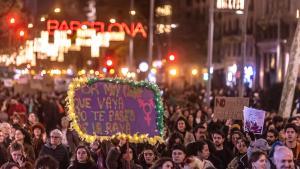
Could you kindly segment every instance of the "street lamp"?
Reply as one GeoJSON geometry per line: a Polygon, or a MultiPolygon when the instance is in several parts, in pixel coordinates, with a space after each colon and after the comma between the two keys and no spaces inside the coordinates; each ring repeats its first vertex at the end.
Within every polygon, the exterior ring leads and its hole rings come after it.
{"type": "Polygon", "coordinates": [[[116,19],[112,18],[108,21],[110,21],[110,23],[116,23],[116,19]]]}
{"type": "Polygon", "coordinates": [[[43,22],[47,19],[45,17],[41,17],[40,20],[42,22],[43,22]]]}
{"type": "Polygon", "coordinates": [[[61,11],[61,9],[57,7],[57,8],[54,9],[55,14],[56,13],[60,13],[61,11]]]}
{"type": "Polygon", "coordinates": [[[28,28],[33,28],[33,24],[31,23],[29,23],[28,26],[28,28]]]}
{"type": "Polygon", "coordinates": [[[132,16],[136,15],[136,11],[134,10],[130,10],[129,14],[130,12],[130,16],[131,14],[132,16]]]}

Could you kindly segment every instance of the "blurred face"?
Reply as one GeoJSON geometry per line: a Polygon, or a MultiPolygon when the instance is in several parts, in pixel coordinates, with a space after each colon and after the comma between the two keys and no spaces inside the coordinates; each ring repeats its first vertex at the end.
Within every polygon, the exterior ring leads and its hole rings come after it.
{"type": "Polygon", "coordinates": [[[239,134],[233,134],[231,140],[234,146],[235,144],[236,146],[237,141],[240,137],[239,134]]]}
{"type": "Polygon", "coordinates": [[[294,129],[292,128],[287,128],[285,132],[285,135],[286,141],[291,142],[296,141],[297,137],[297,135],[294,129]]]}
{"type": "Polygon", "coordinates": [[[30,113],[28,119],[31,123],[36,123],[37,120],[35,114],[34,113],[30,113]]]}
{"type": "Polygon", "coordinates": [[[91,149],[95,151],[99,148],[99,142],[98,141],[94,141],[94,142],[90,144],[91,149]]]}
{"type": "Polygon", "coordinates": [[[127,150],[125,154],[123,154],[123,159],[129,161],[131,161],[133,158],[133,152],[131,148],[127,149],[127,150]]]}
{"type": "Polygon", "coordinates": [[[83,148],[79,148],[76,153],[76,155],[78,162],[83,163],[84,163],[88,160],[88,156],[87,151],[83,148]]]}
{"type": "Polygon", "coordinates": [[[18,141],[23,141],[25,136],[24,135],[20,130],[16,130],[15,133],[15,140],[18,141]]]}
{"type": "Polygon", "coordinates": [[[186,154],[181,150],[176,150],[176,149],[172,151],[172,158],[174,163],[178,164],[183,163],[186,156],[186,154]]]}
{"type": "Polygon", "coordinates": [[[154,152],[151,150],[144,150],[143,155],[145,160],[147,164],[153,164],[155,157],[154,152]]]}
{"type": "Polygon", "coordinates": [[[201,118],[202,112],[203,111],[197,111],[196,117],[199,118],[201,118]]]}
{"type": "Polygon", "coordinates": [[[14,162],[17,162],[21,160],[23,155],[22,150],[17,150],[19,151],[13,151],[11,152],[11,156],[14,162]]]}
{"type": "Polygon", "coordinates": [[[267,160],[265,155],[261,155],[257,161],[252,163],[252,168],[259,169],[266,169],[266,160],[267,160]]]}
{"type": "Polygon", "coordinates": [[[17,118],[13,118],[13,124],[16,124],[20,122],[21,121],[17,118]]]}
{"type": "Polygon", "coordinates": [[[267,132],[267,136],[266,139],[269,145],[271,145],[276,141],[276,137],[275,137],[274,133],[270,132],[267,132]]]}
{"type": "Polygon", "coordinates": [[[40,137],[42,133],[40,128],[35,128],[33,131],[35,139],[36,138],[40,138],[40,137]]]}
{"type": "Polygon", "coordinates": [[[194,120],[194,119],[193,115],[189,115],[188,117],[188,121],[191,122],[195,121],[194,120]]]}
{"type": "Polygon", "coordinates": [[[247,151],[247,147],[245,143],[242,139],[239,139],[237,142],[236,146],[237,150],[241,153],[246,153],[247,151]]]}
{"type": "Polygon", "coordinates": [[[283,153],[279,154],[277,159],[275,159],[275,163],[276,169],[294,169],[295,167],[295,165],[293,159],[293,154],[289,153],[283,153]]]}
{"type": "Polygon", "coordinates": [[[61,144],[61,139],[62,139],[60,135],[56,133],[51,133],[50,136],[50,143],[53,145],[57,146],[61,144]]]}
{"type": "Polygon", "coordinates": [[[177,124],[177,127],[180,132],[184,132],[186,127],[185,124],[186,123],[182,120],[179,120],[177,124]]]}
{"type": "Polygon", "coordinates": [[[272,130],[276,129],[274,124],[270,124],[272,125],[269,125],[268,130],[272,130]]]}
{"type": "Polygon", "coordinates": [[[14,166],[10,169],[20,169],[18,167],[14,166]]]}
{"type": "Polygon", "coordinates": [[[206,139],[206,129],[204,128],[198,128],[196,132],[194,133],[196,141],[202,140],[206,139]]]}
{"type": "Polygon", "coordinates": [[[0,143],[3,143],[5,139],[4,133],[1,131],[0,132],[0,143]]]}
{"type": "Polygon", "coordinates": [[[208,159],[209,155],[210,157],[210,152],[207,144],[205,145],[204,145],[203,149],[199,154],[199,158],[202,159],[208,159]]]}
{"type": "Polygon", "coordinates": [[[173,169],[174,167],[172,162],[170,161],[166,161],[164,164],[163,162],[162,169],[173,169]]]}
{"type": "Polygon", "coordinates": [[[213,141],[216,146],[216,147],[223,146],[224,140],[224,139],[221,135],[217,134],[213,134],[213,141]]]}

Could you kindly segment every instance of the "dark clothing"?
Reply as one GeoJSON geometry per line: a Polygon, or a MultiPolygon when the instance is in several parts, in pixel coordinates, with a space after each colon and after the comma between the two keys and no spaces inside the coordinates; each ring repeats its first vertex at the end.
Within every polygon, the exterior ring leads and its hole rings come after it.
{"type": "Polygon", "coordinates": [[[35,157],[38,157],[39,153],[40,153],[41,149],[44,144],[43,140],[41,138],[39,139],[34,138],[33,141],[33,148],[35,153],[35,157]]]}
{"type": "Polygon", "coordinates": [[[26,155],[26,157],[29,159],[27,160],[34,161],[35,161],[35,156],[36,158],[34,150],[32,145],[24,143],[23,145],[24,147],[24,151],[26,155]]]}
{"type": "Polygon", "coordinates": [[[109,151],[106,159],[106,163],[107,169],[119,169],[118,167],[118,163],[119,157],[121,153],[119,149],[116,147],[112,147],[109,151]]]}
{"type": "Polygon", "coordinates": [[[225,169],[226,167],[230,162],[232,159],[232,155],[230,151],[224,147],[223,150],[216,150],[215,154],[213,154],[221,160],[224,167],[225,169]]]}
{"type": "Polygon", "coordinates": [[[67,129],[66,136],[66,138],[68,142],[68,144],[70,151],[71,152],[73,153],[78,145],[79,145],[80,141],[79,137],[75,131],[76,130],[73,130],[67,129]]]}
{"type": "Polygon", "coordinates": [[[143,169],[142,166],[141,166],[137,164],[133,162],[135,161],[130,161],[130,165],[126,160],[121,159],[119,169],[143,169]]]}
{"type": "Polygon", "coordinates": [[[69,154],[67,148],[61,144],[59,145],[54,149],[52,148],[50,144],[46,143],[42,148],[39,155],[49,155],[56,159],[59,163],[59,168],[62,169],[66,169],[68,167],[69,163],[69,154]]]}
{"type": "Polygon", "coordinates": [[[42,104],[42,114],[44,122],[43,124],[45,125],[46,131],[48,135],[53,129],[57,128],[58,120],[58,113],[59,115],[57,104],[51,101],[43,101],[42,104]]]}
{"type": "Polygon", "coordinates": [[[1,144],[0,145],[0,166],[4,164],[7,160],[7,152],[5,147],[1,144]]]}
{"type": "Polygon", "coordinates": [[[208,159],[215,167],[217,169],[224,169],[225,168],[226,169],[226,165],[225,167],[224,165],[220,159],[218,158],[220,157],[217,157],[211,154],[208,159]]]}
{"type": "Polygon", "coordinates": [[[91,162],[85,163],[74,162],[76,161],[72,162],[72,164],[67,168],[70,169],[97,169],[97,165],[96,167],[95,163],[91,162]]]}
{"type": "Polygon", "coordinates": [[[92,158],[96,163],[98,169],[106,169],[106,166],[105,161],[106,157],[102,151],[100,150],[96,151],[98,152],[91,151],[91,156],[92,158]]]}

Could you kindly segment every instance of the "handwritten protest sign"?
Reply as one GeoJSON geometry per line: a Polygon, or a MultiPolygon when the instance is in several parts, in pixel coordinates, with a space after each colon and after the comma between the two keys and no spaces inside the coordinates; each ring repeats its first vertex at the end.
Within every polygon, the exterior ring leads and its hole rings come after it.
{"type": "Polygon", "coordinates": [[[255,134],[262,134],[263,130],[264,121],[265,117],[265,111],[255,109],[246,107],[245,106],[243,111],[244,119],[244,130],[249,132],[253,132],[255,134]]]}
{"type": "Polygon", "coordinates": [[[151,137],[159,136],[162,128],[161,124],[162,120],[159,114],[163,113],[159,108],[161,103],[159,102],[160,98],[159,92],[154,91],[150,83],[142,82],[144,83],[127,83],[126,81],[118,80],[115,81],[111,80],[94,80],[93,83],[86,82],[85,84],[80,82],[71,82],[71,89],[75,85],[82,84],[73,90],[69,90],[68,96],[71,110],[73,108],[74,112],[69,111],[69,114],[72,119],[76,119],[75,128],[79,134],[89,141],[96,138],[107,139],[119,133],[134,136],[135,134],[144,135],[151,137]]]}
{"type": "Polygon", "coordinates": [[[217,97],[215,98],[214,107],[214,116],[219,119],[221,120],[228,119],[240,119],[240,121],[243,117],[243,110],[244,106],[248,106],[249,104],[249,98],[233,97],[217,97]]]}

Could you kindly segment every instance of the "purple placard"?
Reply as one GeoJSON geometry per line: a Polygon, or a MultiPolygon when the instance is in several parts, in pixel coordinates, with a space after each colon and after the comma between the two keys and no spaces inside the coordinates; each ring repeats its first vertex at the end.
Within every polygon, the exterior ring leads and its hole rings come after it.
{"type": "Polygon", "coordinates": [[[156,119],[157,113],[155,109],[154,92],[151,90],[144,87],[132,87],[126,84],[118,84],[100,81],[91,85],[87,85],[76,90],[74,99],[78,125],[82,131],[89,135],[106,136],[111,136],[117,133],[134,134],[147,134],[152,137],[159,135],[156,119]]]}

